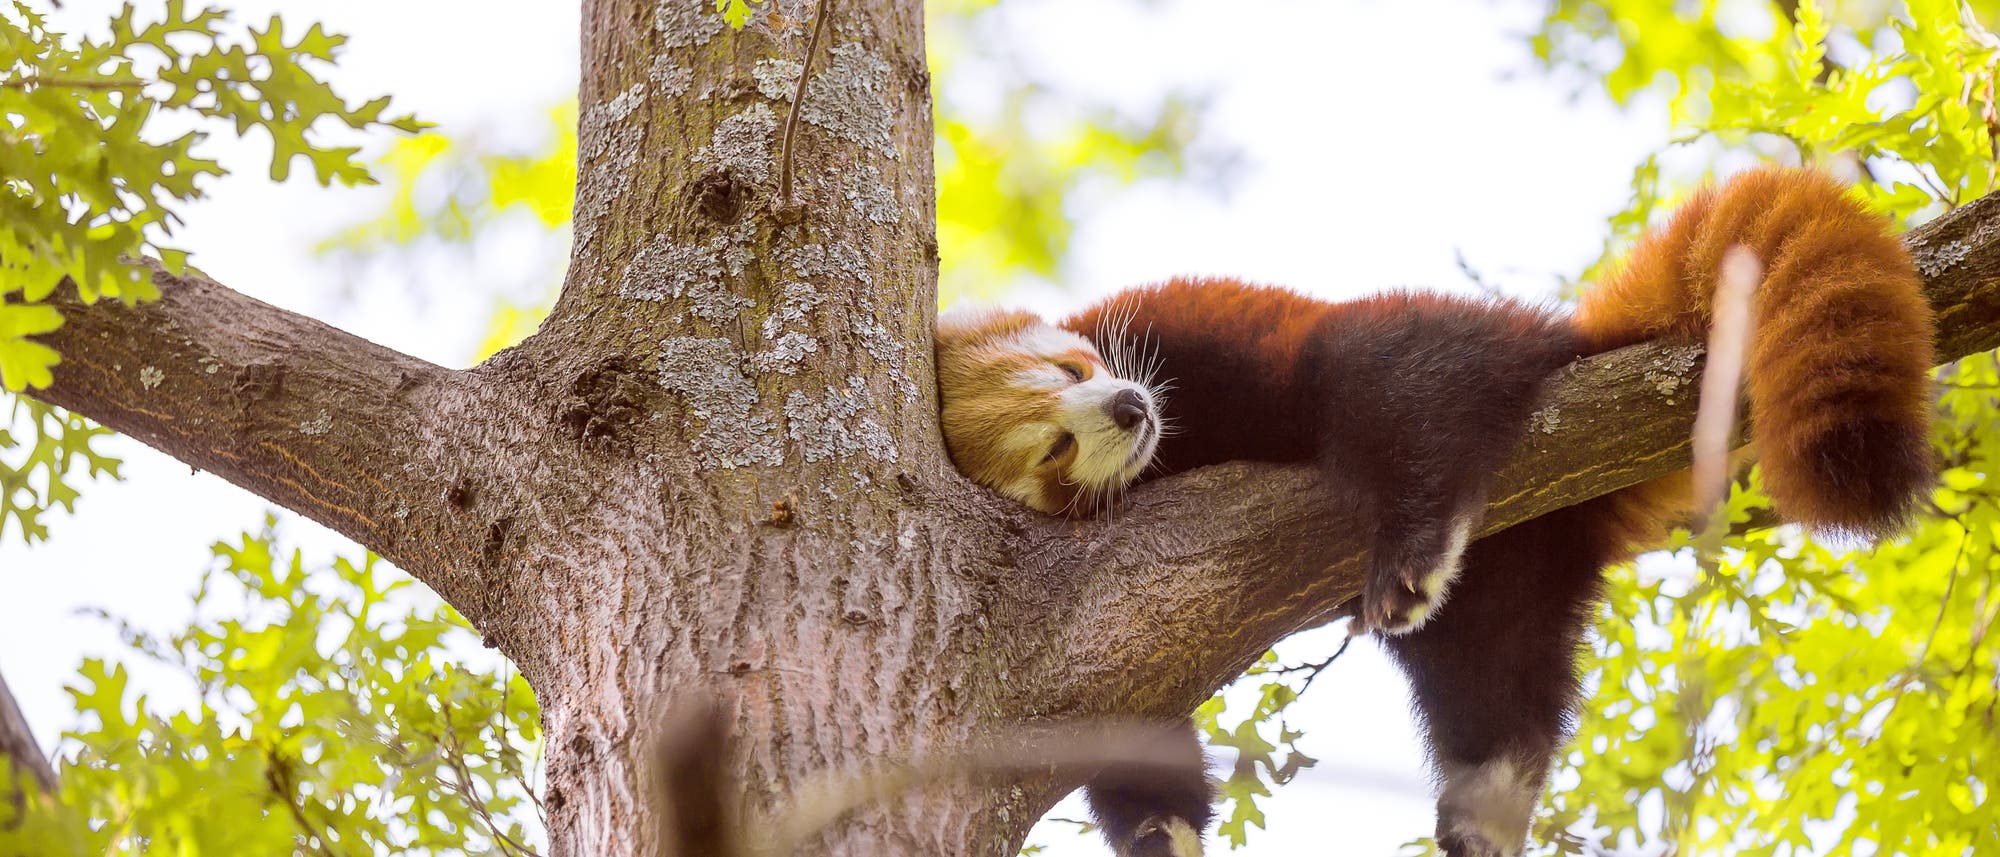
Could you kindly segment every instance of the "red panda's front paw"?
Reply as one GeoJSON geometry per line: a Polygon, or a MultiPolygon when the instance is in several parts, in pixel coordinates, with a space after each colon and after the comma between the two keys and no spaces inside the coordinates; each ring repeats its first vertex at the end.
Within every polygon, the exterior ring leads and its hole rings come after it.
{"type": "Polygon", "coordinates": [[[1445,580],[1427,573],[1429,569],[1404,567],[1398,568],[1377,568],[1367,581],[1362,598],[1361,617],[1370,630],[1383,634],[1396,635],[1411,632],[1422,626],[1443,598],[1445,580]]]}
{"type": "Polygon", "coordinates": [[[1428,538],[1412,537],[1393,538],[1386,544],[1378,543],[1371,560],[1372,568],[1363,592],[1360,617],[1371,631],[1392,636],[1409,633],[1420,629],[1443,603],[1449,588],[1458,575],[1462,556],[1469,542],[1474,521],[1460,517],[1448,526],[1431,530],[1428,538]]]}

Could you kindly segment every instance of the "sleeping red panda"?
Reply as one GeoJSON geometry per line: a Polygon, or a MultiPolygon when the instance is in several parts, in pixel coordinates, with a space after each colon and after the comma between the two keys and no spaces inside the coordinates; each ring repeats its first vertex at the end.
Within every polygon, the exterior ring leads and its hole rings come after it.
{"type": "MultiPolygon", "coordinates": [[[[1440,784],[1436,839],[1450,857],[1518,856],[1552,760],[1565,740],[1578,693],[1575,657],[1596,606],[1603,569],[1633,557],[1688,511],[1689,481],[1683,473],[1600,497],[1468,543],[1482,510],[1486,483],[1519,444],[1546,378],[1572,360],[1650,339],[1702,337],[1724,252],[1745,244],[1765,262],[1746,374],[1754,449],[1779,512],[1810,527],[1879,536],[1892,532],[1931,483],[1931,317],[1913,264],[1888,224],[1827,176],[1807,170],[1762,168],[1696,194],[1636,246],[1616,275],[1588,290],[1570,313],[1502,300],[1403,292],[1336,304],[1225,279],[1181,279],[1124,292],[1054,326],[1025,313],[948,313],[939,320],[938,347],[945,438],[951,458],[972,478],[1048,514],[1091,510],[1136,481],[1233,459],[1318,463],[1330,484],[1366,497],[1371,519],[1336,522],[1367,530],[1372,551],[1357,620],[1374,630],[1410,680],[1440,784]],[[1154,370],[1178,388],[1168,396],[1149,383],[1154,370]],[[1146,365],[1130,365],[1143,333],[1146,365]]],[[[1180,775],[1107,769],[1087,789],[1093,812],[1119,855],[1195,855],[1212,813],[1205,774],[1193,763],[1180,775]]]]}

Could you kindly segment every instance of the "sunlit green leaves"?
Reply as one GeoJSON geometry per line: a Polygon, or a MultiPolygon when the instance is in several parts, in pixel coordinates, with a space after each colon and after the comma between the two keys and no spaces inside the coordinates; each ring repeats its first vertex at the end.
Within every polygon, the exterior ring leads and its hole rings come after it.
{"type": "Polygon", "coordinates": [[[81,37],[51,30],[45,17],[21,1],[0,6],[0,411],[14,416],[0,425],[0,538],[12,518],[31,541],[45,534],[35,518],[56,504],[68,508],[75,495],[63,469],[71,461],[89,461],[95,474],[108,459],[79,453],[96,428],[11,395],[48,385],[61,355],[31,337],[55,331],[63,321],[59,310],[45,302],[62,282],[72,282],[83,299],[146,300],[158,294],[149,271],[131,261],[151,256],[173,272],[186,267],[186,254],[167,243],[185,205],[201,196],[205,180],[224,174],[224,165],[198,154],[205,128],[219,125],[240,136],[260,132],[271,142],[270,176],[281,181],[302,158],[322,185],[372,182],[355,146],[330,143],[329,126],[416,131],[423,126],[409,116],[389,117],[386,96],[352,107],[321,79],[346,39],[318,27],[289,28],[276,16],[261,26],[237,28],[224,11],[171,0],[140,13],[129,4],[106,22],[101,33],[81,37]]]}
{"type": "Polygon", "coordinates": [[[1297,749],[1296,742],[1304,734],[1289,727],[1284,714],[1298,698],[1298,689],[1327,665],[1323,664],[1291,668],[1279,666],[1275,654],[1267,652],[1245,675],[1264,678],[1251,709],[1232,725],[1223,720],[1227,705],[1224,695],[1217,695],[1197,709],[1193,719],[1207,746],[1234,751],[1235,759],[1219,790],[1224,804],[1216,835],[1235,849],[1247,843],[1249,827],[1265,828],[1265,815],[1257,800],[1271,795],[1271,788],[1285,784],[1318,761],[1297,749]]]}
{"type": "Polygon", "coordinates": [[[117,479],[120,462],[92,446],[112,433],[76,415],[23,397],[0,397],[0,458],[0,540],[9,536],[10,528],[28,543],[48,537],[40,516],[54,507],[72,510],[79,493],[70,479],[106,475],[117,479]]]}
{"type": "MultiPolygon", "coordinates": [[[[1996,188],[1995,135],[2000,119],[1994,88],[1999,40],[1952,0],[1914,0],[1900,11],[1872,2],[1729,3],[1663,4],[1633,0],[1562,0],[1552,5],[1534,47],[1553,66],[1601,73],[1592,83],[1622,102],[1645,90],[1665,95],[1675,139],[1662,154],[1721,151],[1721,157],[1793,158],[1855,175],[1861,191],[1878,205],[1911,223],[1996,188]]],[[[1702,158],[1693,172],[1664,183],[1657,158],[1634,175],[1635,203],[1619,215],[1605,257],[1585,275],[1593,280],[1671,197],[1699,180],[1711,160],[1702,158]]]]}
{"type": "MultiPolygon", "coordinates": [[[[1697,572],[1685,558],[1657,577],[1617,574],[1588,670],[1597,689],[1558,782],[1574,783],[1549,795],[1549,806],[1602,832],[1699,852],[1760,853],[1817,842],[1810,853],[1850,853],[1863,842],[1905,855],[1984,853],[2000,846],[2000,819],[1979,810],[2000,767],[2000,741],[1994,730],[1996,648],[1989,639],[2000,566],[1994,547],[2000,515],[2000,490],[1983,471],[1953,467],[1937,505],[1906,537],[1870,550],[1830,549],[1788,529],[1748,531],[1729,538],[1712,573],[1697,572]],[[1659,826],[1646,823],[1644,806],[1654,801],[1666,811],[1659,826]]],[[[1993,447],[1991,391],[1974,426],[1947,419],[1938,433],[1945,448],[1993,447]]],[[[1997,377],[1990,355],[1960,365],[1952,372],[1988,385],[1997,377]]],[[[1738,492],[1745,509],[1763,502],[1754,492],[1738,492]]]]}
{"type": "Polygon", "coordinates": [[[752,5],[761,5],[762,0],[715,0],[715,5],[717,12],[721,13],[728,24],[733,28],[740,29],[748,23],[752,12],[752,5]]]}
{"type": "Polygon", "coordinates": [[[936,123],[939,200],[937,226],[940,261],[940,296],[945,303],[963,297],[992,298],[1025,276],[1053,277],[1067,251],[1077,218],[1070,199],[1074,191],[1096,179],[1128,184],[1136,179],[1182,175],[1188,165],[1184,155],[1199,126],[1200,105],[1175,98],[1164,100],[1148,122],[1133,122],[1109,110],[1094,110],[1045,131],[1029,119],[1048,96],[1029,86],[1011,93],[997,114],[966,121],[942,109],[936,123]]]}
{"type": "Polygon", "coordinates": [[[528,854],[540,828],[531,789],[540,717],[527,683],[504,666],[474,667],[446,647],[469,648],[470,630],[451,609],[405,591],[412,582],[377,567],[375,557],[317,563],[276,543],[269,529],[214,546],[216,561],[195,600],[206,618],[167,638],[124,630],[135,651],[184,673],[198,690],[199,705],[179,712],[132,693],[126,667],[88,660],[70,690],[81,719],[67,738],[77,753],[60,771],[60,801],[33,800],[20,827],[6,823],[12,808],[0,800],[0,853],[48,855],[161,854],[528,854]]]}
{"type": "Polygon", "coordinates": [[[153,19],[127,6],[108,22],[104,34],[79,38],[50,29],[45,18],[23,2],[0,8],[0,155],[0,350],[0,387],[14,391],[45,385],[58,355],[21,337],[50,330],[61,317],[39,303],[67,278],[87,301],[105,297],[142,301],[156,294],[149,273],[129,260],[151,255],[176,272],[185,265],[185,255],[166,244],[181,206],[201,195],[202,179],[222,175],[223,165],[195,153],[201,130],[170,131],[203,119],[221,123],[240,136],[260,129],[273,145],[270,175],[282,181],[301,157],[321,184],[370,182],[356,146],[327,143],[326,123],[414,131],[422,126],[413,117],[386,117],[387,97],[351,107],[320,78],[345,40],[314,25],[290,34],[279,17],[237,32],[224,11],[168,0],[153,19]]]}

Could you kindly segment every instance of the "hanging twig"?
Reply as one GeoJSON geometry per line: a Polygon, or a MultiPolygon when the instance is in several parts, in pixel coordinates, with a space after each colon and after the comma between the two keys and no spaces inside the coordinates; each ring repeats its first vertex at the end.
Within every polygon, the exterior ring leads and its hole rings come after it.
{"type": "Polygon", "coordinates": [[[819,0],[812,32],[801,65],[801,69],[787,118],[781,148],[780,198],[782,205],[788,207],[793,204],[792,192],[793,176],[793,141],[806,91],[812,63],[829,15],[831,0],[819,0]]]}

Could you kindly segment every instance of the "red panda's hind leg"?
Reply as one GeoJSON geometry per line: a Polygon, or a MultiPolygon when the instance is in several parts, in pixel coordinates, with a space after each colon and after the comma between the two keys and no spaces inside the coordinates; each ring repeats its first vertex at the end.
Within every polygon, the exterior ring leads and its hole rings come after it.
{"type": "Polygon", "coordinates": [[[1452,596],[1419,631],[1382,640],[1408,677],[1440,785],[1436,837],[1445,857],[1519,857],[1551,766],[1567,739],[1579,690],[1575,659],[1597,603],[1608,544],[1605,516],[1612,500],[1602,499],[1540,517],[1473,543],[1452,596]]]}
{"type": "Polygon", "coordinates": [[[1152,761],[1146,764],[1116,764],[1105,767],[1086,785],[1086,802],[1100,830],[1117,857],[1202,857],[1202,838],[1213,817],[1214,792],[1207,775],[1205,754],[1191,719],[1155,734],[1151,739],[1152,761]]]}

